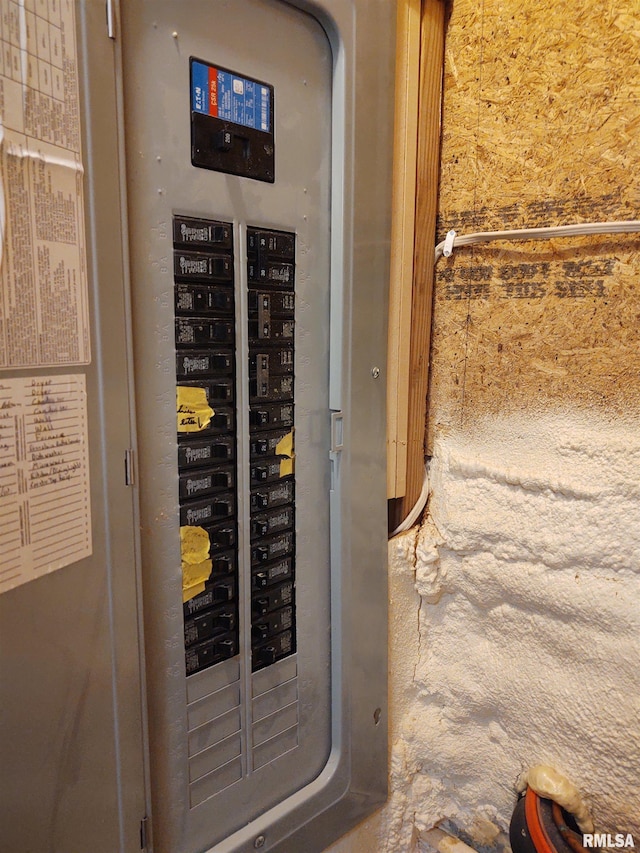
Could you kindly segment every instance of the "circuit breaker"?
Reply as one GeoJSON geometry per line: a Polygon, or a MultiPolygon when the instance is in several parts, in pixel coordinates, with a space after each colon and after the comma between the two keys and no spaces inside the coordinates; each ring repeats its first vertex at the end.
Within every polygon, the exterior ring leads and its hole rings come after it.
{"type": "Polygon", "coordinates": [[[127,1],[118,14],[123,73],[123,116],[138,441],[136,474],[141,506],[141,548],[148,708],[152,846],[159,853],[250,850],[318,850],[383,799],[386,783],[384,532],[384,381],[376,381],[384,362],[384,290],[387,268],[393,4],[376,3],[377,16],[365,23],[371,5],[353,2],[288,3],[275,0],[127,1]],[[381,152],[371,150],[374,129],[381,152]]]}

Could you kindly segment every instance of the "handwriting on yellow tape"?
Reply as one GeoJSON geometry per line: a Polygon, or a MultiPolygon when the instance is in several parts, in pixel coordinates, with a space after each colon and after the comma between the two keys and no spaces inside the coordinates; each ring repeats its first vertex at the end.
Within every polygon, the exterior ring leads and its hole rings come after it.
{"type": "Polygon", "coordinates": [[[183,433],[198,432],[206,428],[214,414],[214,410],[209,406],[204,388],[185,386],[177,386],[176,391],[177,415],[177,431],[183,433]]]}

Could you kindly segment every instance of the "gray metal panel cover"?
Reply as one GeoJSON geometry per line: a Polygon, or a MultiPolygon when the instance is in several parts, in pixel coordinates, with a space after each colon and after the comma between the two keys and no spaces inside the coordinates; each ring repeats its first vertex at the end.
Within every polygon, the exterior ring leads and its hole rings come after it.
{"type": "MultiPolygon", "coordinates": [[[[263,835],[263,850],[318,851],[381,803],[386,795],[386,539],[384,382],[392,130],[394,3],[337,0],[288,4],[274,0],[166,0],[145,3],[132,0],[122,6],[125,109],[140,456],[142,524],[155,850],[176,853],[184,850],[249,851],[263,835]],[[242,756],[197,783],[197,798],[187,802],[187,712],[183,657],[175,452],[175,379],[173,368],[171,215],[175,212],[234,222],[240,375],[246,368],[245,225],[296,231],[297,237],[296,395],[298,579],[298,651],[294,658],[300,711],[298,746],[291,735],[296,703],[273,714],[273,738],[256,748],[254,772],[246,739],[253,729],[261,745],[267,724],[251,722],[251,678],[241,643],[242,756]],[[274,85],[276,102],[276,182],[272,185],[195,169],[189,165],[189,59],[190,55],[274,85]],[[331,410],[343,412],[343,449],[332,451],[331,410]],[[280,739],[291,751],[270,762],[271,748],[280,739]],[[243,779],[216,794],[216,775],[230,783],[241,774],[243,779]]],[[[247,429],[242,379],[238,414],[239,434],[247,429]]],[[[241,538],[247,520],[245,476],[239,509],[241,538]]],[[[240,472],[246,467],[246,442],[240,444],[240,472]]],[[[198,679],[200,701],[206,694],[205,679],[198,679]]],[[[225,748],[235,729],[225,727],[225,748]]],[[[198,754],[203,767],[210,756],[198,754]]]]}

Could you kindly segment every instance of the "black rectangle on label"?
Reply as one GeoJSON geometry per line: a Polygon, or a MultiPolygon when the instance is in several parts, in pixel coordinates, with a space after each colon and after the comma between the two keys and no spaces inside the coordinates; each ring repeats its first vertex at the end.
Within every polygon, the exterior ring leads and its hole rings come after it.
{"type": "Polygon", "coordinates": [[[290,505],[281,507],[271,511],[254,514],[251,517],[251,540],[253,541],[268,535],[286,530],[293,527],[295,519],[294,507],[290,505]]]}
{"type": "Polygon", "coordinates": [[[262,263],[258,260],[248,259],[247,268],[248,279],[250,284],[267,285],[272,285],[277,288],[288,289],[294,289],[294,283],[295,269],[294,264],[285,262],[271,261],[262,263]]]}
{"type": "Polygon", "coordinates": [[[175,342],[177,346],[200,346],[222,344],[234,344],[235,331],[233,320],[226,320],[219,318],[177,317],[175,321],[175,342]]]}
{"type": "Polygon", "coordinates": [[[261,405],[251,406],[250,411],[250,424],[252,429],[272,429],[280,427],[293,427],[294,423],[294,408],[293,403],[266,403],[261,405]]]}
{"type": "Polygon", "coordinates": [[[291,478],[270,484],[263,487],[256,487],[251,490],[250,503],[251,512],[257,512],[292,503],[294,499],[295,484],[293,478],[291,478]]]}
{"type": "Polygon", "coordinates": [[[217,255],[174,249],[174,275],[176,279],[187,279],[201,281],[231,281],[233,277],[233,260],[231,255],[215,254],[217,255]]]}
{"type": "Polygon", "coordinates": [[[225,249],[231,250],[233,245],[233,233],[231,223],[184,216],[173,216],[173,240],[175,244],[191,245],[199,248],[220,250],[225,249]]]}
{"type": "Polygon", "coordinates": [[[175,310],[177,315],[199,315],[208,314],[222,315],[233,314],[234,308],[234,297],[232,288],[220,286],[216,287],[212,286],[189,284],[184,283],[175,285],[175,310]]]}
{"type": "Polygon", "coordinates": [[[266,614],[255,621],[252,626],[252,640],[254,645],[260,644],[274,635],[286,630],[293,628],[294,611],[292,606],[286,606],[272,613],[266,614]]]}
{"type": "Polygon", "coordinates": [[[252,612],[254,621],[264,615],[283,606],[294,604],[294,586],[292,581],[285,581],[285,582],[272,588],[268,588],[263,591],[252,594],[252,612]]]}
{"type": "Polygon", "coordinates": [[[210,349],[203,350],[177,351],[176,356],[176,374],[179,379],[186,378],[233,375],[234,361],[233,351],[229,349],[210,349]]]}
{"type": "Polygon", "coordinates": [[[257,256],[264,259],[273,258],[279,258],[293,261],[295,257],[295,233],[251,228],[247,228],[247,246],[249,257],[257,256]]]}
{"type": "Polygon", "coordinates": [[[219,494],[206,500],[187,501],[180,504],[180,526],[205,526],[236,515],[236,506],[235,497],[233,493],[219,494]]]}
{"type": "Polygon", "coordinates": [[[178,463],[179,469],[194,468],[209,466],[227,461],[232,461],[235,457],[235,439],[231,436],[220,436],[206,439],[194,440],[189,438],[181,440],[178,445],[178,463]]]}

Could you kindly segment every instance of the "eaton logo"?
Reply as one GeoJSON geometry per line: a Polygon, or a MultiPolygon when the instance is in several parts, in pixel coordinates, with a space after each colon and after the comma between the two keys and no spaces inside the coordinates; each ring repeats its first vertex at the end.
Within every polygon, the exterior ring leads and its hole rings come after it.
{"type": "Polygon", "coordinates": [[[634,838],[632,834],[616,833],[617,834],[594,833],[592,834],[583,834],[582,839],[583,846],[586,848],[635,848],[634,838]]]}

